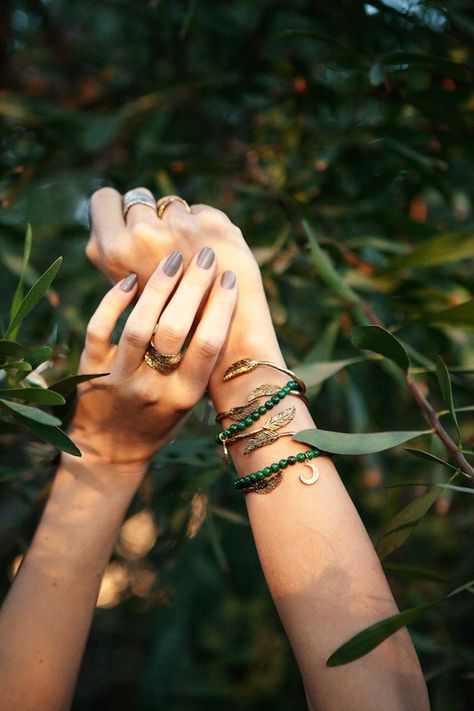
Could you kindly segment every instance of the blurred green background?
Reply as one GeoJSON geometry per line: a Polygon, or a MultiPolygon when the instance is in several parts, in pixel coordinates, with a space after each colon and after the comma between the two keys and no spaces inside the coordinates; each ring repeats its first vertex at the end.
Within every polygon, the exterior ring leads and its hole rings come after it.
{"type": "MultiPolygon", "coordinates": [[[[450,369],[456,407],[473,405],[474,243],[472,204],[473,125],[472,50],[474,11],[468,0],[445,3],[410,0],[314,2],[307,0],[134,2],[126,0],[3,0],[0,9],[0,162],[0,256],[3,269],[0,308],[5,317],[19,276],[26,224],[33,225],[33,251],[27,286],[60,254],[65,259],[53,288],[23,326],[22,337],[31,347],[51,344],[55,353],[41,374],[46,383],[76,370],[85,324],[108,283],[85,259],[88,197],[95,189],[108,184],[122,191],[144,184],[158,195],[177,192],[189,201],[207,202],[226,211],[242,230],[258,257],[282,346],[291,367],[305,367],[315,419],[323,429],[355,432],[425,428],[426,424],[408,392],[382,363],[362,359],[320,383],[318,363],[364,356],[349,341],[355,311],[323,277],[301,222],[308,220],[339,275],[409,347],[414,371],[436,410],[446,407],[432,371],[440,353],[450,369]]],[[[74,709],[202,711],[215,708],[289,711],[306,707],[300,679],[260,571],[241,495],[232,491],[213,442],[212,411],[204,401],[190,421],[182,439],[160,452],[132,507],[106,575],[76,695],[74,709]]],[[[473,572],[472,507],[467,493],[439,488],[439,496],[414,530],[406,544],[387,559],[389,580],[401,610],[437,598],[468,581],[473,572]]],[[[6,418],[0,439],[0,547],[3,592],[27,546],[45,498],[54,462],[54,451],[25,432],[10,432],[6,418]]],[[[410,627],[425,672],[435,711],[463,711],[474,707],[471,595],[466,591],[410,627]]],[[[450,474],[444,465],[414,457],[399,447],[384,454],[337,458],[338,466],[375,544],[392,516],[434,484],[448,481],[450,474]]],[[[466,457],[471,458],[474,430],[472,411],[458,414],[466,457]]],[[[444,447],[434,439],[414,444],[445,460],[444,447]]]]}

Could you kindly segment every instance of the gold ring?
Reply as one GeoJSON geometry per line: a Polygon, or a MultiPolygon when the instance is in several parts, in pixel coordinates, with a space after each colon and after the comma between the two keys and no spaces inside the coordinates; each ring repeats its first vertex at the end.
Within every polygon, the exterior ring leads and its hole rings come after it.
{"type": "Polygon", "coordinates": [[[155,200],[145,193],[137,190],[129,190],[123,197],[123,206],[122,210],[123,214],[123,218],[126,219],[127,214],[131,207],[138,204],[144,205],[153,209],[156,210],[155,200]]]}
{"type": "Polygon", "coordinates": [[[161,353],[151,341],[150,342],[144,357],[145,362],[152,368],[157,370],[164,375],[168,375],[178,368],[180,362],[183,356],[182,351],[176,354],[166,355],[161,353]]]}
{"type": "Polygon", "coordinates": [[[190,213],[191,209],[188,203],[182,198],[176,195],[171,195],[160,198],[156,203],[157,215],[159,219],[163,219],[163,215],[167,207],[173,202],[178,202],[185,207],[186,211],[190,213]]]}

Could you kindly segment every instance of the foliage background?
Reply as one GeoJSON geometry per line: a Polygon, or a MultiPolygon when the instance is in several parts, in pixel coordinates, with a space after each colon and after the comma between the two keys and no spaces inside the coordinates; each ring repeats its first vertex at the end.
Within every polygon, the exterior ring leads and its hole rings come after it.
{"type": "MultiPolygon", "coordinates": [[[[0,307],[6,314],[20,272],[22,244],[27,221],[33,225],[34,243],[28,284],[61,253],[65,259],[53,290],[24,325],[21,337],[33,347],[51,343],[56,351],[43,375],[48,383],[75,370],[85,324],[107,283],[85,260],[88,195],[103,184],[123,191],[138,185],[221,207],[238,223],[258,256],[285,354],[292,367],[304,364],[309,375],[314,364],[362,355],[349,341],[354,312],[318,275],[300,219],[308,219],[341,276],[410,347],[414,366],[431,368],[439,353],[451,369],[456,405],[472,404],[473,314],[443,318],[435,315],[470,299],[473,284],[472,157],[472,46],[474,14],[468,0],[445,3],[402,0],[320,3],[307,0],[134,2],[130,0],[4,0],[0,8],[1,118],[0,246],[3,270],[0,307]]],[[[201,405],[182,439],[159,455],[129,514],[146,512],[129,527],[107,576],[109,595],[97,613],[75,699],[75,709],[236,709],[304,709],[302,685],[261,575],[241,498],[231,491],[212,442],[209,407],[201,405]],[[157,544],[146,554],[146,542],[153,539],[158,528],[157,544]]],[[[437,598],[472,577],[472,512],[468,495],[444,489],[406,544],[386,561],[406,566],[389,578],[401,610],[437,598]]],[[[312,410],[321,428],[354,432],[425,428],[424,420],[406,391],[379,362],[361,361],[312,388],[312,410]]],[[[51,449],[24,433],[12,435],[5,429],[1,437],[0,551],[4,592],[15,560],[25,550],[44,501],[54,462],[51,449]]],[[[473,708],[472,610],[467,592],[431,612],[411,629],[426,674],[435,711],[473,708]]],[[[392,515],[434,483],[448,480],[444,466],[416,459],[399,448],[380,454],[338,458],[338,466],[375,543],[392,515]]],[[[445,407],[432,373],[418,374],[436,409],[445,407]]],[[[460,416],[464,447],[472,450],[474,424],[468,412],[460,416]]],[[[445,457],[438,441],[415,443],[445,457]]]]}

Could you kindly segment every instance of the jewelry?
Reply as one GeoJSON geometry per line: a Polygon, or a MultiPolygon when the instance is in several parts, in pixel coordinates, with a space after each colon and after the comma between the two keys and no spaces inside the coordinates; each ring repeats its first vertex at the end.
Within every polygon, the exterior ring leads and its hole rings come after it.
{"type": "Polygon", "coordinates": [[[306,389],[304,382],[294,373],[286,368],[268,361],[262,361],[249,358],[245,358],[231,364],[224,374],[223,381],[227,381],[234,378],[251,371],[261,365],[271,367],[289,375],[295,381],[300,385],[300,391],[304,393],[306,389]]]}
{"type": "Polygon", "coordinates": [[[176,195],[171,195],[160,198],[156,203],[157,215],[159,219],[163,219],[163,215],[167,207],[173,202],[178,202],[184,206],[187,212],[191,213],[191,209],[188,203],[182,198],[176,195]]]}
{"type": "Polygon", "coordinates": [[[145,193],[135,190],[131,190],[124,194],[123,199],[123,216],[125,220],[127,215],[127,214],[131,207],[135,205],[140,204],[150,207],[156,212],[156,205],[154,199],[145,193]]]}
{"type": "Polygon", "coordinates": [[[168,355],[162,354],[150,340],[149,345],[144,357],[145,362],[152,368],[157,370],[164,375],[168,375],[178,368],[180,362],[183,356],[182,351],[176,354],[168,355]]]}
{"type": "Polygon", "coordinates": [[[303,463],[314,471],[311,479],[306,479],[300,475],[300,481],[308,485],[313,484],[319,479],[319,471],[316,465],[309,461],[323,453],[316,449],[311,449],[304,452],[291,456],[273,463],[263,469],[240,478],[234,481],[234,488],[245,493],[253,492],[262,494],[269,493],[281,483],[283,470],[298,463],[303,463]]]}
{"type": "Polygon", "coordinates": [[[227,440],[226,444],[230,445],[245,438],[250,438],[244,449],[244,454],[250,453],[254,450],[272,443],[281,437],[289,435],[293,436],[295,432],[276,433],[276,431],[288,424],[294,419],[296,407],[292,406],[273,415],[259,428],[250,432],[237,434],[227,440]]]}
{"type": "MultiPolygon", "coordinates": [[[[252,414],[255,409],[255,402],[260,398],[266,396],[272,396],[278,393],[281,388],[277,385],[263,384],[250,393],[248,397],[248,403],[240,406],[236,406],[225,412],[218,413],[216,417],[216,422],[219,422],[224,419],[228,418],[236,421],[244,419],[252,414]]],[[[309,407],[309,403],[307,399],[301,392],[294,390],[287,394],[296,396],[302,399],[305,404],[309,407]]]]}

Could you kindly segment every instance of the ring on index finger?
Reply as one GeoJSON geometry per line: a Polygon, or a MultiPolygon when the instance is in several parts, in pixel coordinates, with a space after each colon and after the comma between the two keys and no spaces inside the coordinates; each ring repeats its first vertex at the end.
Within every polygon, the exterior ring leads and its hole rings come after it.
{"type": "Polygon", "coordinates": [[[144,205],[152,208],[155,213],[157,209],[154,199],[147,194],[143,192],[135,190],[129,190],[123,197],[123,216],[125,220],[127,215],[127,214],[131,207],[138,204],[144,205]]]}

